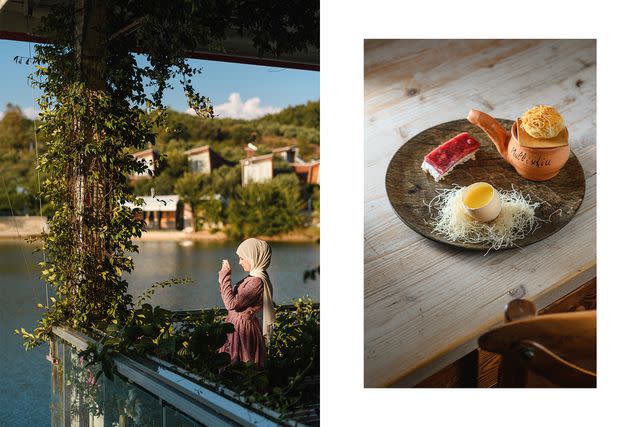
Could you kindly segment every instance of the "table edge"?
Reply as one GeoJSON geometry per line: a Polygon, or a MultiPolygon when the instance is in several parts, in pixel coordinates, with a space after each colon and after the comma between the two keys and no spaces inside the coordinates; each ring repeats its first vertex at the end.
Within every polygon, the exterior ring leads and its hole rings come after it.
{"type": "MultiPolygon", "coordinates": [[[[495,317],[479,327],[475,332],[462,338],[445,350],[427,360],[421,362],[414,367],[380,385],[372,385],[364,387],[388,387],[401,388],[414,386],[478,347],[477,342],[478,337],[488,330],[502,323],[504,314],[498,313],[495,317]]],[[[595,259],[583,265],[574,272],[570,273],[548,288],[542,293],[531,299],[539,309],[545,307],[561,297],[575,290],[583,284],[596,277],[597,264],[595,259]]]]}

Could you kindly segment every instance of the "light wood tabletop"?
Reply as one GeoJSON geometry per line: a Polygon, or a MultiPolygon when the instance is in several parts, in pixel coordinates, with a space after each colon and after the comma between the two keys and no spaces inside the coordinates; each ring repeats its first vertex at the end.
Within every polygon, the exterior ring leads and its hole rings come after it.
{"type": "Polygon", "coordinates": [[[364,387],[412,386],[476,348],[478,336],[502,322],[504,306],[513,298],[524,296],[541,308],[596,277],[596,40],[366,40],[364,46],[365,176],[364,263],[364,387]],[[514,119],[538,104],[553,105],[560,111],[570,132],[570,146],[584,168],[587,189],[584,200],[575,217],[562,229],[544,240],[525,247],[488,253],[463,250],[429,240],[409,229],[396,215],[389,202],[385,189],[385,173],[392,155],[411,137],[437,124],[466,117],[470,109],[482,110],[497,118],[514,119]]]}

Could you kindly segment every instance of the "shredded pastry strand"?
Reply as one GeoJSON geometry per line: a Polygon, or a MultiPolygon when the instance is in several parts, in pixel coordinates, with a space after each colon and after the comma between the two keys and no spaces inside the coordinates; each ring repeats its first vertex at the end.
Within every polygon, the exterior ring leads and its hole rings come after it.
{"type": "Polygon", "coordinates": [[[497,250],[501,248],[515,246],[517,241],[532,233],[539,228],[539,222],[543,221],[535,216],[535,210],[542,203],[532,201],[529,195],[524,195],[514,188],[510,191],[499,191],[502,203],[502,208],[498,218],[488,223],[484,223],[473,220],[466,212],[462,203],[463,187],[456,186],[452,188],[439,190],[438,195],[429,202],[424,204],[428,207],[430,217],[429,221],[434,228],[434,232],[451,241],[472,244],[490,245],[490,249],[497,250]]]}
{"type": "Polygon", "coordinates": [[[561,115],[552,106],[539,105],[527,111],[521,119],[521,126],[528,134],[535,138],[542,138],[546,139],[555,137],[565,128],[564,121],[561,115]]]}

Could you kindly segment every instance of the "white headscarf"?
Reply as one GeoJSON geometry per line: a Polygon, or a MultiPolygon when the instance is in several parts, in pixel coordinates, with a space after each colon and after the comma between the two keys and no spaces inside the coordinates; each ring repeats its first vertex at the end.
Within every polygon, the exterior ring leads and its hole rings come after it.
{"type": "Polygon", "coordinates": [[[238,256],[249,261],[251,270],[249,272],[249,276],[262,278],[263,284],[263,334],[267,344],[271,337],[272,329],[275,319],[275,312],[272,295],[273,291],[269,276],[266,270],[269,267],[271,259],[271,248],[268,243],[262,240],[254,238],[249,238],[241,243],[238,247],[236,252],[238,256]]]}

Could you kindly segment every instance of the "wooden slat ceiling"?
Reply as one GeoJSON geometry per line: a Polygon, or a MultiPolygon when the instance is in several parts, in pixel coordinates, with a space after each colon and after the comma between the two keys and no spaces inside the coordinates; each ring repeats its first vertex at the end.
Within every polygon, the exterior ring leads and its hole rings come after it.
{"type": "MultiPolygon", "coordinates": [[[[305,52],[292,55],[283,55],[278,57],[268,56],[259,57],[250,40],[239,36],[230,36],[222,42],[222,48],[218,50],[199,49],[188,53],[190,58],[287,68],[319,71],[319,49],[312,48],[305,52]]],[[[40,19],[48,14],[51,7],[59,0],[0,0],[0,39],[37,42],[47,42],[34,30],[39,27],[40,19]],[[31,9],[31,16],[28,15],[31,9]]]]}

